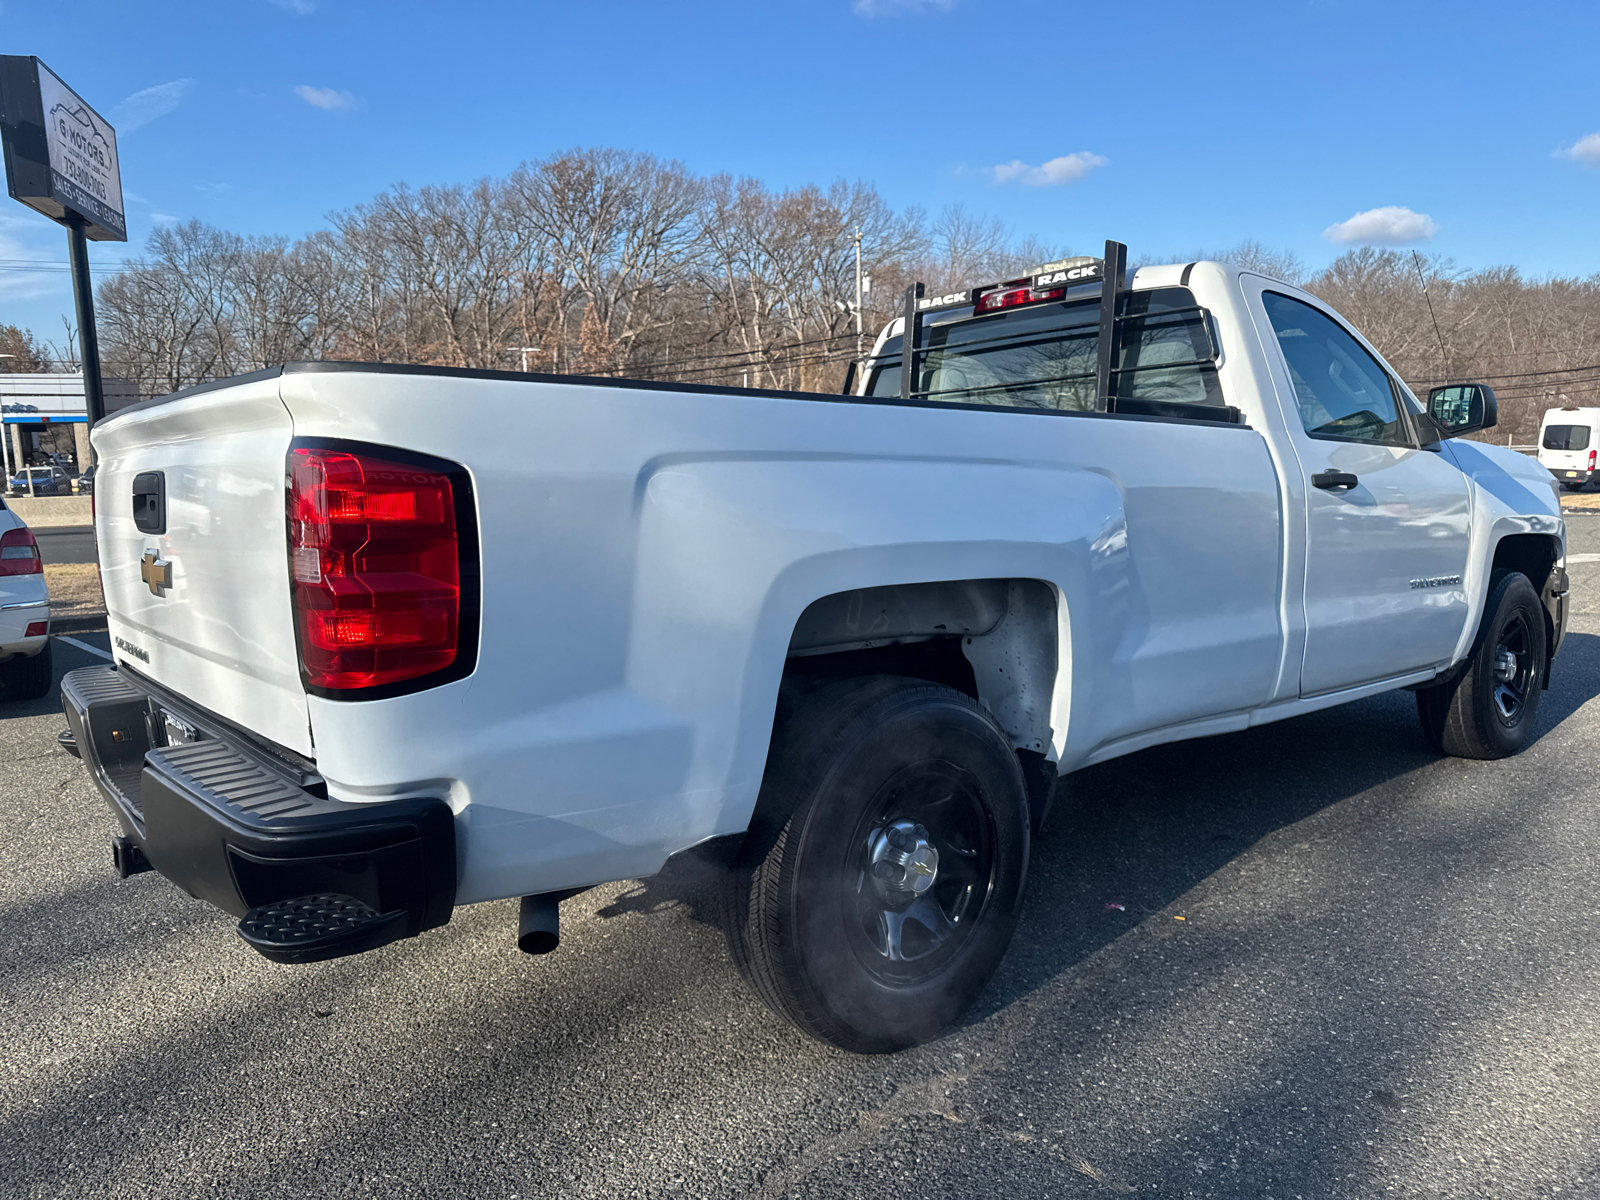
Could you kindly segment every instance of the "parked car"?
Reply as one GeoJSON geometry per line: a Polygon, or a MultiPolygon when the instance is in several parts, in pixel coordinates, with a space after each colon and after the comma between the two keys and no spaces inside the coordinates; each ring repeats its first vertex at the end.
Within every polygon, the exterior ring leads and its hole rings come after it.
{"type": "Polygon", "coordinates": [[[1600,478],[1600,469],[1597,465],[1597,453],[1600,449],[1600,407],[1573,407],[1548,410],[1542,417],[1537,460],[1550,471],[1565,490],[1579,490],[1600,478]]]}
{"type": "Polygon", "coordinates": [[[365,951],[446,923],[457,905],[521,896],[520,948],[555,949],[559,901],[586,886],[649,875],[680,855],[725,871],[730,951],[763,999],[809,1034],[856,1051],[885,1051],[934,1036],[978,995],[1003,957],[1021,908],[1031,847],[1062,775],[1160,743],[1249,728],[1395,689],[1412,689],[1426,741],[1448,755],[1495,760],[1528,746],[1566,620],[1565,528],[1550,472],[1512,450],[1457,437],[1497,422],[1493,390],[1464,384],[1418,400],[1366,340],[1314,294],[1217,262],[1125,269],[1126,247],[1108,244],[1107,257],[1046,264],[1027,277],[905,302],[847,396],[338,361],[290,365],[148,402],[99,422],[96,532],[115,663],[65,677],[66,747],[81,755],[118,825],[113,854],[124,874],[150,867],[238,918],[241,938],[274,962],[307,962],[365,951]]]}
{"type": "Polygon", "coordinates": [[[78,495],[93,495],[94,478],[96,470],[96,465],[91,463],[78,478],[76,483],[78,495]]]}
{"type": "Polygon", "coordinates": [[[29,476],[32,476],[32,494],[37,496],[52,495],[71,495],[71,477],[58,465],[28,467],[12,476],[8,483],[11,496],[26,496],[30,495],[29,476]]]}
{"type": "Polygon", "coordinates": [[[50,613],[48,591],[35,538],[23,521],[0,501],[0,701],[37,699],[47,693],[54,677],[49,635],[50,613]]]}

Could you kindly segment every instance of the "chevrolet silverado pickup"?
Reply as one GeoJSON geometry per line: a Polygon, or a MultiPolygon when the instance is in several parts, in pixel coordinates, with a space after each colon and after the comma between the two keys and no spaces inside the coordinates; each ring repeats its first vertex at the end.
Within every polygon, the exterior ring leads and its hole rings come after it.
{"type": "Polygon", "coordinates": [[[1550,473],[1523,455],[1459,436],[1495,424],[1493,391],[1465,382],[1418,399],[1357,331],[1311,294],[1213,261],[1126,270],[1126,248],[1108,242],[1105,256],[1046,264],[1028,276],[928,298],[917,285],[841,396],[341,361],[291,364],[140,403],[97,425],[97,536],[115,662],[64,677],[65,747],[82,757],[117,823],[113,862],[124,875],[150,868],[236,918],[241,938],[268,958],[294,964],[353,954],[442,925],[457,905],[521,897],[520,946],[536,953],[556,946],[558,901],[595,884],[658,873],[674,856],[698,856],[726,873],[728,943],[741,972],[768,1004],[811,1034],[855,1051],[891,1051],[937,1034],[977,996],[1007,948],[1023,895],[1030,853],[1061,775],[1156,744],[1244,729],[1394,689],[1415,691],[1422,733],[1440,753],[1495,759],[1527,746],[1566,617],[1565,533],[1550,473]]]}

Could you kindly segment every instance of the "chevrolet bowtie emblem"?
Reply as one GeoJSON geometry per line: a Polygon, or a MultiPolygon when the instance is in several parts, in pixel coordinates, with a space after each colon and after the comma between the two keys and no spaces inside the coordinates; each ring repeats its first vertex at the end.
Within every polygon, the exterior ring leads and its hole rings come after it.
{"type": "Polygon", "coordinates": [[[172,563],[160,558],[156,550],[151,549],[146,551],[141,562],[141,578],[148,586],[151,594],[159,596],[172,586],[172,563]]]}

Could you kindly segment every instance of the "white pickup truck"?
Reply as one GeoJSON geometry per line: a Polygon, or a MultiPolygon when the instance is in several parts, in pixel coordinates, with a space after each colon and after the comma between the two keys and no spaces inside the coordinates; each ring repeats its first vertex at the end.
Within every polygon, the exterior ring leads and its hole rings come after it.
{"type": "Polygon", "coordinates": [[[698,855],[727,867],[730,947],[745,976],[775,1009],[814,1035],[862,1052],[900,1048],[937,1033],[977,995],[1005,951],[1056,776],[1158,743],[1234,731],[1398,688],[1415,690],[1424,734],[1443,753],[1493,759],[1526,746],[1565,620],[1564,530],[1550,473],[1520,454],[1452,436],[1494,423],[1493,392],[1468,384],[1417,401],[1362,337],[1312,295],[1209,261],[1125,271],[1125,249],[1110,242],[1106,257],[1051,264],[1026,278],[927,299],[913,291],[845,396],[344,362],[294,364],[144,402],[99,424],[96,528],[116,664],[66,675],[64,746],[83,757],[120,826],[114,861],[124,874],[150,867],[238,918],[242,938],[273,960],[302,963],[357,952],[443,924],[457,905],[521,896],[523,949],[554,948],[558,900],[589,885],[659,872],[673,855],[698,855]]]}

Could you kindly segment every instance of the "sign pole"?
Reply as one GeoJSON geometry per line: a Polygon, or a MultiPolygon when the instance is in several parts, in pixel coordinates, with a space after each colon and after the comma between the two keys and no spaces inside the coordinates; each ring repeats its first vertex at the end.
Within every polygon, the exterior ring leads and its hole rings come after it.
{"type": "Polygon", "coordinates": [[[69,251],[79,333],[79,343],[88,423],[91,430],[105,415],[100,362],[94,310],[92,285],[87,254],[86,221],[75,213],[67,217],[69,251]]]}
{"type": "Polygon", "coordinates": [[[0,55],[0,155],[4,159],[8,195],[66,228],[79,334],[79,345],[87,421],[91,429],[106,416],[86,241],[127,241],[127,234],[115,128],[35,56],[0,55]]]}

